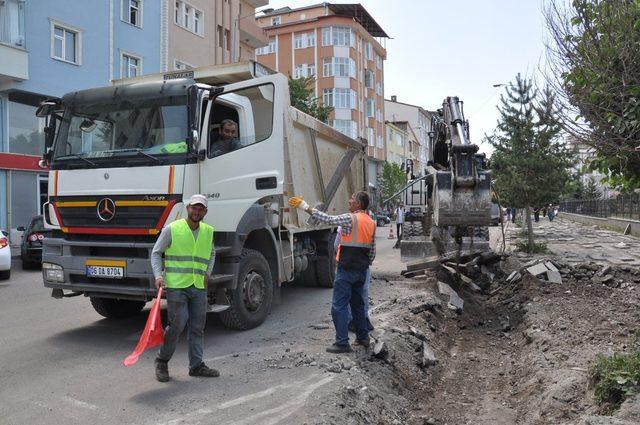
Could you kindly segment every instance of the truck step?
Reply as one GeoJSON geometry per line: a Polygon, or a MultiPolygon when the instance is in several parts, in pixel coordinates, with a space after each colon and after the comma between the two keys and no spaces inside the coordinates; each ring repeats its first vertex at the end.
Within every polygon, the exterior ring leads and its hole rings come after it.
{"type": "Polygon", "coordinates": [[[215,246],[216,255],[223,254],[227,254],[227,253],[231,252],[232,247],[230,246],[215,246]]]}
{"type": "Polygon", "coordinates": [[[225,282],[233,279],[235,275],[231,274],[214,274],[209,278],[209,282],[210,284],[215,283],[225,282]]]}

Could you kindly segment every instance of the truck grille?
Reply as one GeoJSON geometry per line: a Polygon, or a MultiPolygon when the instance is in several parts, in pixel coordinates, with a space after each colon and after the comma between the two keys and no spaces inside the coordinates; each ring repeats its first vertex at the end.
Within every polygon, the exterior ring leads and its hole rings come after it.
{"type": "Polygon", "coordinates": [[[110,196],[88,197],[57,197],[52,200],[62,227],[69,233],[92,229],[100,230],[117,229],[131,230],[136,229],[146,230],[161,229],[169,211],[175,203],[181,201],[181,195],[149,195],[143,197],[139,196],[110,196]]]}

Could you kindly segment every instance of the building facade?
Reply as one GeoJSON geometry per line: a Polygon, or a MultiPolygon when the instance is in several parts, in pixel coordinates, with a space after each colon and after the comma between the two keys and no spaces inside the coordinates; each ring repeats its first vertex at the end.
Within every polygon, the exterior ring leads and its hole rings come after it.
{"type": "Polygon", "coordinates": [[[394,163],[401,167],[405,166],[408,155],[409,148],[408,143],[408,133],[393,123],[389,122],[385,122],[387,146],[386,159],[388,163],[394,163]]]}
{"type": "MultiPolygon", "coordinates": [[[[32,216],[40,214],[47,196],[48,184],[48,171],[37,166],[44,149],[44,121],[35,116],[36,108],[42,100],[76,90],[107,85],[114,79],[161,71],[160,54],[161,17],[160,2],[143,0],[92,0],[88,1],[60,0],[53,2],[45,0],[5,0],[0,3],[0,226],[14,236],[16,227],[27,225],[32,216]]],[[[12,237],[12,243],[19,242],[19,238],[12,237]]]]}
{"type": "Polygon", "coordinates": [[[385,120],[392,122],[406,122],[412,133],[417,140],[417,163],[414,162],[414,172],[416,176],[424,175],[424,171],[430,155],[429,148],[429,135],[431,124],[431,119],[432,113],[419,106],[400,102],[398,102],[396,96],[391,96],[391,99],[385,99],[385,120]]]}
{"type": "Polygon", "coordinates": [[[256,60],[270,68],[294,78],[313,76],[315,80],[314,93],[321,103],[334,108],[328,123],[350,137],[367,139],[368,143],[368,153],[373,162],[383,162],[386,156],[384,118],[384,63],[386,51],[379,41],[388,36],[360,4],[337,4],[323,3],[316,5],[294,9],[286,7],[257,18],[258,24],[265,29],[269,38],[269,45],[256,51],[256,60]]]}
{"type": "Polygon", "coordinates": [[[253,60],[255,56],[255,49],[267,45],[268,40],[264,30],[257,25],[254,18],[256,13],[255,8],[268,5],[268,0],[162,0],[163,16],[162,71],[188,69],[200,66],[231,63],[243,60],[253,60]]]}

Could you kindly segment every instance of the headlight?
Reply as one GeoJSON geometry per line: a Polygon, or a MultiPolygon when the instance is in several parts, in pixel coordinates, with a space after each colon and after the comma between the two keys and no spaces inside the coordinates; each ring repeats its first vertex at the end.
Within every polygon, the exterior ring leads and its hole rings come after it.
{"type": "Polygon", "coordinates": [[[55,282],[64,282],[64,277],[63,268],[56,264],[49,263],[43,262],[42,265],[43,275],[45,280],[55,282]]]}

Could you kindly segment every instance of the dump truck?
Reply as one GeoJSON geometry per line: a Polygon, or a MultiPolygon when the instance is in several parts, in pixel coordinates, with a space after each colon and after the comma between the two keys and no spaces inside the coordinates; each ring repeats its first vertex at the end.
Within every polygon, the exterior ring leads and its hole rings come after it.
{"type": "Polygon", "coordinates": [[[54,230],[43,246],[43,281],[55,299],[81,295],[89,298],[96,312],[110,319],[136,315],[156,294],[150,260],[151,250],[162,228],[175,220],[186,217],[185,201],[198,192],[205,195],[209,204],[205,222],[214,226],[215,264],[208,289],[209,310],[218,313],[224,326],[234,329],[250,329],[264,322],[283,285],[290,282],[331,288],[335,272],[334,227],[313,222],[286,203],[289,197],[299,193],[319,202],[316,207],[331,214],[347,213],[348,201],[353,192],[366,189],[366,142],[348,137],[312,117],[290,106],[288,79],[252,62],[149,75],[116,81],[110,86],[73,92],[43,103],[36,114],[46,118],[46,142],[43,164],[50,167],[49,199],[44,209],[46,225],[54,230]],[[237,136],[222,150],[219,145],[222,121],[231,119],[237,126],[237,136]]]}

